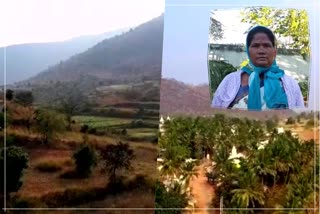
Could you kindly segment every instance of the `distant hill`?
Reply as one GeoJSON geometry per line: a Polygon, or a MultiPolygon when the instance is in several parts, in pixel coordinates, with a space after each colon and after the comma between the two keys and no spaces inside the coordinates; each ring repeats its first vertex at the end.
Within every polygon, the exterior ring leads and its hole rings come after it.
{"type": "Polygon", "coordinates": [[[163,15],[122,34],[102,41],[96,45],[84,52],[73,56],[69,59],[52,66],[34,77],[30,78],[28,81],[24,81],[25,84],[40,84],[61,81],[77,81],[78,78],[84,79],[88,78],[98,80],[100,86],[106,85],[128,83],[139,82],[147,80],[159,80],[161,75],[162,44],[163,36],[163,15]]]}
{"type": "MultiPolygon", "coordinates": [[[[128,30],[129,29],[121,29],[119,30],[110,32],[97,35],[91,35],[78,37],[68,40],[59,42],[41,43],[36,43],[24,44],[8,46],[6,49],[6,83],[9,84],[27,79],[37,74],[46,69],[50,66],[60,62],[60,61],[65,60],[74,55],[82,52],[95,45],[99,42],[107,38],[109,38],[128,30]]],[[[3,46],[0,50],[0,74],[3,78],[4,59],[4,50],[3,46]]],[[[2,77],[0,80],[0,85],[3,85],[4,82],[2,77]]]]}
{"type": "Polygon", "coordinates": [[[215,109],[211,108],[211,102],[209,92],[209,85],[192,85],[181,82],[174,79],[166,79],[161,79],[160,94],[160,114],[165,116],[168,115],[190,115],[203,116],[212,115],[216,113],[223,113],[229,116],[240,117],[245,117],[255,119],[264,120],[270,118],[275,115],[279,118],[285,118],[296,115],[296,113],[290,110],[265,111],[263,112],[255,112],[244,110],[215,109]]]}

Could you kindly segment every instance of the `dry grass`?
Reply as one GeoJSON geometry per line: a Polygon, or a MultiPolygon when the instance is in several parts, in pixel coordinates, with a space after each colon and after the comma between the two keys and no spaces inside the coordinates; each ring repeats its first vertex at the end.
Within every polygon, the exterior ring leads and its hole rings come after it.
{"type": "MultiPolygon", "coordinates": [[[[101,173],[101,167],[96,167],[91,176],[91,177],[84,179],[64,179],[58,178],[62,171],[58,171],[49,173],[43,173],[37,170],[37,166],[42,164],[57,165],[61,166],[63,171],[73,169],[72,156],[73,153],[81,142],[76,142],[75,139],[68,138],[77,144],[70,146],[65,139],[58,141],[60,142],[53,143],[49,146],[39,146],[26,149],[29,155],[29,168],[25,172],[23,178],[23,184],[18,193],[20,196],[36,196],[38,197],[53,191],[61,191],[68,187],[68,188],[75,187],[81,187],[85,188],[106,186],[108,175],[101,173]],[[64,142],[65,146],[61,146],[64,142]]],[[[130,172],[124,172],[134,175],[141,174],[155,178],[156,174],[156,166],[157,146],[149,143],[133,143],[129,142],[130,146],[134,150],[135,158],[132,162],[133,170],[130,172]]],[[[100,137],[97,145],[102,146],[110,143],[109,138],[100,137]],[[106,138],[109,141],[105,141],[106,138]]],[[[89,136],[89,141],[92,142],[91,136],[89,136]]],[[[15,133],[21,134],[22,132],[16,131],[15,133]]],[[[112,143],[117,143],[114,139],[112,143]]],[[[76,132],[73,136],[77,136],[76,132]]]]}
{"type": "Polygon", "coordinates": [[[54,172],[62,170],[65,166],[69,167],[74,165],[72,164],[74,164],[72,159],[70,158],[59,158],[51,159],[45,158],[47,159],[42,160],[35,164],[36,165],[35,168],[36,169],[42,172],[54,172]]]}

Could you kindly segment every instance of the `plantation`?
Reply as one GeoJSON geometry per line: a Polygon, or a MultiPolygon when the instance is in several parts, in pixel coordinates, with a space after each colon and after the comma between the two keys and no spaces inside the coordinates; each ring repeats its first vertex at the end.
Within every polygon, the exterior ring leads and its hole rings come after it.
{"type": "MultiPolygon", "coordinates": [[[[192,208],[197,207],[197,202],[193,203],[196,193],[189,184],[190,182],[196,180],[201,170],[205,168],[208,183],[213,187],[213,196],[210,203],[206,207],[216,208],[218,211],[221,207],[235,210],[224,209],[224,213],[254,213],[259,211],[253,209],[272,208],[276,209],[287,208],[313,208],[318,206],[319,196],[319,151],[314,139],[302,140],[297,134],[293,134],[289,126],[279,127],[286,121],[260,121],[245,119],[231,118],[221,114],[217,114],[212,117],[178,117],[164,122],[159,140],[160,151],[158,161],[158,169],[160,173],[160,178],[167,191],[178,193],[192,204],[192,208]],[[242,210],[236,208],[244,208],[242,210]]],[[[278,213],[282,210],[271,210],[267,213],[278,213]]],[[[181,204],[180,208],[187,208],[187,204],[181,204]]],[[[305,117],[303,125],[309,120],[305,117]]],[[[301,214],[306,212],[300,209],[301,214]]],[[[167,207],[163,203],[161,207],[167,207]]],[[[164,200],[159,199],[159,203],[164,200]]],[[[302,128],[297,126],[296,129],[302,128]]]]}

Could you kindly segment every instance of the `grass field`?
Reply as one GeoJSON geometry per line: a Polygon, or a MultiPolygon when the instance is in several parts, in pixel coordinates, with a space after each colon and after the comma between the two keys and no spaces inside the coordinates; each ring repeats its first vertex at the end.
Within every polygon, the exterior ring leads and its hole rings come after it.
{"type": "Polygon", "coordinates": [[[120,118],[105,117],[93,116],[74,116],[73,119],[76,122],[82,125],[85,124],[89,125],[91,127],[99,128],[103,128],[118,125],[122,125],[131,123],[132,119],[120,118]]]}
{"type": "Polygon", "coordinates": [[[79,124],[82,125],[86,124],[91,128],[95,128],[101,130],[111,128],[120,132],[124,129],[127,131],[126,136],[127,139],[137,141],[146,141],[151,140],[157,137],[158,132],[158,128],[156,128],[158,125],[158,118],[141,120],[142,124],[137,127],[133,124],[137,121],[133,118],[112,118],[108,117],[90,116],[76,116],[72,118],[79,124]],[[154,127],[155,128],[150,128],[150,125],[154,127]]]}
{"type": "MultiPolygon", "coordinates": [[[[129,207],[122,203],[128,203],[129,206],[134,207],[137,202],[140,207],[153,207],[154,198],[154,194],[150,192],[148,193],[138,189],[127,190],[114,196],[106,192],[100,199],[97,195],[105,188],[108,183],[108,173],[101,171],[103,164],[100,160],[97,166],[89,178],[79,179],[69,179],[59,178],[62,173],[73,169],[75,166],[72,156],[74,151],[78,148],[82,141],[82,134],[78,132],[67,132],[60,134],[56,140],[48,145],[42,145],[31,139],[39,137],[38,135],[23,128],[17,129],[9,129],[7,131],[7,135],[13,135],[18,136],[21,140],[20,146],[25,148],[29,156],[29,165],[22,178],[23,184],[17,194],[20,199],[24,201],[21,206],[25,203],[32,207],[47,207],[48,203],[57,204],[53,207],[65,207],[63,206],[82,207],[90,206],[101,207],[129,207]],[[79,197],[79,202],[75,201],[73,205],[67,205],[63,204],[64,200],[69,201],[63,197],[71,197],[64,194],[66,190],[70,190],[74,191],[75,197],[79,197]],[[85,199],[86,203],[81,202],[83,194],[89,194],[95,197],[85,199]],[[146,201],[146,197],[150,199],[146,201]]],[[[133,150],[135,156],[132,162],[132,169],[126,172],[121,172],[120,175],[123,175],[126,182],[134,180],[136,176],[141,175],[147,179],[156,180],[156,167],[157,145],[149,143],[124,141],[128,143],[133,150]]],[[[108,144],[113,144],[117,142],[117,139],[106,136],[97,136],[88,134],[89,143],[93,144],[97,149],[103,147],[108,144]]],[[[141,128],[140,132],[148,132],[149,130],[141,128]]]]}

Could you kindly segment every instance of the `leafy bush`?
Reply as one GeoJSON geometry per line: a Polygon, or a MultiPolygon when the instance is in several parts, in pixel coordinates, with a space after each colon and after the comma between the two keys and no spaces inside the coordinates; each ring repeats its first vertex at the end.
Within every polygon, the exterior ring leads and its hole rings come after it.
{"type": "Polygon", "coordinates": [[[88,129],[88,133],[91,134],[96,134],[97,130],[95,127],[91,127],[88,129]]]}
{"type": "Polygon", "coordinates": [[[66,126],[64,118],[60,115],[53,111],[42,109],[37,109],[35,113],[36,113],[36,118],[35,116],[36,124],[36,130],[41,134],[43,143],[49,143],[54,138],[56,133],[61,132],[65,130],[66,126]]]}
{"type": "Polygon", "coordinates": [[[119,144],[114,145],[110,144],[101,150],[101,155],[103,159],[105,164],[105,168],[109,174],[110,182],[112,184],[116,183],[117,179],[116,174],[117,170],[124,169],[130,170],[131,166],[131,161],[134,157],[133,151],[134,150],[130,149],[129,144],[125,144],[121,142],[117,143],[119,144]]]}
{"type": "Polygon", "coordinates": [[[213,95],[217,88],[220,83],[226,75],[237,70],[234,66],[230,64],[223,61],[214,60],[210,60],[209,63],[209,72],[210,90],[210,96],[212,100],[213,95]]]}
{"type": "Polygon", "coordinates": [[[295,122],[294,118],[290,117],[289,117],[286,122],[286,124],[295,124],[295,122]]]}
{"type": "Polygon", "coordinates": [[[75,160],[76,167],[76,171],[80,177],[88,177],[91,173],[93,165],[94,167],[97,163],[97,156],[95,151],[93,147],[88,144],[83,144],[74,154],[73,156],[75,160]]]}
{"type": "MultiPolygon", "coordinates": [[[[155,200],[155,207],[158,208],[185,208],[187,205],[187,199],[185,195],[182,195],[174,191],[167,191],[164,186],[164,185],[159,182],[156,183],[155,200]]],[[[182,213],[182,210],[156,210],[155,213],[158,214],[178,214],[182,213]]]]}
{"type": "Polygon", "coordinates": [[[81,126],[80,132],[85,133],[88,131],[89,127],[87,124],[85,124],[81,126]]]}
{"type": "MultiPolygon", "coordinates": [[[[16,192],[21,186],[22,185],[22,181],[20,180],[23,174],[23,170],[27,168],[28,166],[28,155],[22,148],[14,146],[8,146],[10,147],[3,148],[1,151],[0,161],[1,167],[0,167],[1,172],[0,177],[1,175],[1,182],[3,185],[4,181],[4,176],[6,176],[6,190],[8,193],[12,192],[16,192]],[[6,148],[6,175],[4,175],[4,152],[6,148]]],[[[1,186],[1,192],[5,191],[4,190],[4,186],[2,185],[1,186]]]]}
{"type": "Polygon", "coordinates": [[[15,143],[17,136],[14,134],[9,134],[11,135],[7,135],[6,138],[6,146],[8,147],[9,146],[13,146],[15,143]]]}
{"type": "Polygon", "coordinates": [[[4,128],[5,124],[5,122],[4,113],[0,112],[0,130],[4,128]]]}

